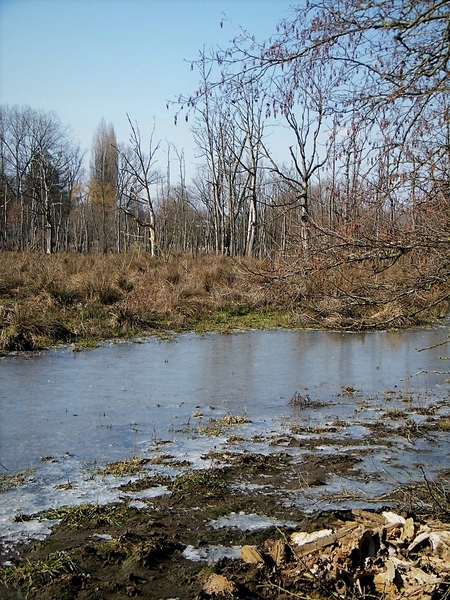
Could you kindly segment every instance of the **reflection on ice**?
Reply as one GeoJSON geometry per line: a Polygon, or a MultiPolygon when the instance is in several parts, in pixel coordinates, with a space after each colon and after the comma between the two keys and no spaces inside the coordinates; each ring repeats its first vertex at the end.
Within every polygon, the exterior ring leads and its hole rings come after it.
{"type": "MultiPolygon", "coordinates": [[[[251,332],[232,335],[181,336],[173,341],[150,340],[142,344],[117,344],[78,354],[67,350],[50,351],[32,359],[10,356],[0,359],[0,476],[34,467],[34,473],[23,486],[0,492],[0,536],[10,542],[47,535],[49,523],[37,519],[20,523],[15,517],[65,505],[125,501],[143,509],[155,496],[168,490],[160,487],[133,493],[120,491],[119,487],[131,479],[99,475],[98,470],[105,463],[136,456],[155,459],[148,470],[173,476],[182,471],[183,461],[190,468],[215,468],[214,453],[250,452],[264,454],[286,452],[301,467],[305,456],[358,455],[354,473],[345,478],[334,473],[332,467],[325,486],[305,487],[289,493],[287,499],[307,508],[352,506],[360,500],[364,505],[398,485],[422,478],[421,468],[431,476],[449,465],[450,433],[437,420],[449,416],[448,386],[436,370],[437,357],[450,348],[446,345],[419,354],[414,348],[430,347],[448,338],[446,329],[347,335],[327,332],[251,332]],[[228,414],[245,415],[251,421],[232,430],[206,434],[201,427],[228,414]],[[311,406],[290,406],[290,401],[297,392],[313,399],[311,406]],[[409,435],[411,424],[431,423],[425,435],[409,435]],[[172,456],[172,463],[160,460],[164,452],[172,456]]],[[[237,526],[242,516],[228,517],[227,526],[237,526]]]]}

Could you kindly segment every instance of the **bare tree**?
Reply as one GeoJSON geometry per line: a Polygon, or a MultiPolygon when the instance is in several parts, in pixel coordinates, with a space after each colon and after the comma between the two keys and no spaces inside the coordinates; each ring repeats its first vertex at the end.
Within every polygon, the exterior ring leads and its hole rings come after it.
{"type": "Polygon", "coordinates": [[[120,207],[122,211],[136,221],[149,235],[150,252],[152,256],[156,255],[158,247],[156,236],[156,225],[155,208],[153,196],[153,187],[161,177],[155,167],[155,158],[159,148],[159,142],[155,146],[153,141],[154,127],[150,138],[149,147],[147,155],[142,148],[141,135],[137,124],[133,124],[129,116],[127,116],[131,131],[129,148],[119,150],[120,158],[121,186],[121,202],[120,207]]]}
{"type": "MultiPolygon", "coordinates": [[[[238,254],[253,255],[257,238],[258,224],[258,198],[257,189],[262,155],[261,150],[264,131],[263,122],[263,113],[265,109],[265,97],[249,82],[235,81],[219,90],[204,94],[196,105],[196,116],[194,135],[200,155],[206,162],[208,174],[207,178],[209,193],[203,195],[207,207],[211,212],[211,221],[214,226],[217,252],[233,255],[238,254]]],[[[202,89],[207,89],[210,83],[211,72],[205,54],[201,53],[197,66],[200,72],[202,89]]]]}
{"type": "Polygon", "coordinates": [[[4,230],[3,237],[6,244],[23,249],[30,247],[41,248],[48,253],[61,249],[64,244],[63,239],[70,207],[72,191],[77,182],[81,169],[82,157],[78,147],[70,139],[68,130],[62,126],[58,118],[52,113],[17,107],[10,109],[3,107],[1,114],[0,149],[5,200],[3,219],[4,230]]]}
{"type": "Polygon", "coordinates": [[[253,255],[258,237],[259,218],[258,183],[260,177],[263,152],[264,124],[264,112],[266,104],[266,96],[250,82],[245,81],[227,88],[226,95],[230,97],[235,111],[235,122],[243,141],[243,151],[241,151],[242,144],[239,145],[239,153],[235,157],[242,169],[245,179],[243,183],[246,204],[244,208],[247,214],[247,223],[244,253],[249,256],[253,255]]]}

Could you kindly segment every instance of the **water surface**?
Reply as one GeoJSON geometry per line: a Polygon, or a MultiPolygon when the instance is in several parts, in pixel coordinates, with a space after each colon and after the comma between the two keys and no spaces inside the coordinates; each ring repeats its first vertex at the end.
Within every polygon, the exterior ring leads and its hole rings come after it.
{"type": "Polygon", "coordinates": [[[246,414],[256,424],[269,428],[276,417],[293,413],[288,403],[296,391],[327,402],[345,386],[350,386],[367,395],[398,389],[413,390],[431,396],[444,393],[446,376],[435,372],[445,370],[446,363],[439,360],[438,356],[448,356],[447,344],[422,352],[416,350],[440,344],[448,336],[445,328],[401,332],[345,333],[293,331],[255,331],[225,335],[182,335],[170,341],[147,340],[142,343],[110,344],[90,351],[74,352],[69,348],[45,352],[37,356],[8,356],[0,359],[0,462],[12,471],[27,468],[44,456],[71,454],[84,461],[116,459],[155,437],[166,438],[176,424],[189,418],[196,408],[246,414]]]}
{"type": "MultiPolygon", "coordinates": [[[[102,463],[138,456],[146,458],[162,451],[189,463],[194,469],[211,467],[210,452],[289,452],[302,475],[305,460],[312,453],[326,466],[330,458],[355,457],[358,470],[353,477],[330,468],[326,484],[316,488],[300,487],[288,497],[305,509],[342,507],[343,497],[361,498],[361,507],[375,497],[421,477],[423,469],[432,476],[449,467],[450,433],[436,430],[414,439],[390,433],[377,437],[371,427],[386,419],[387,410],[406,414],[389,425],[428,418],[417,409],[437,408],[436,417],[447,417],[449,412],[447,375],[442,372],[447,364],[438,358],[448,356],[446,328],[400,332],[350,333],[279,331],[254,331],[225,335],[181,335],[169,341],[150,339],[136,343],[111,343],[90,351],[74,352],[70,347],[31,355],[6,356],[0,359],[0,474],[33,469],[23,485],[0,493],[0,547],[48,534],[48,523],[38,519],[17,521],[16,514],[34,514],[46,508],[89,502],[125,501],[144,508],[151,497],[168,491],[154,487],[126,497],[119,489],[122,479],[98,473],[102,463]],[[226,415],[246,415],[250,422],[233,430],[240,443],[230,446],[228,431],[210,436],[200,433],[198,425],[226,415]],[[312,405],[294,406],[290,401],[296,393],[308,399],[312,405]],[[351,494],[340,493],[351,486],[351,494]]],[[[175,475],[174,465],[148,466],[175,475]]],[[[358,505],[354,499],[345,504],[346,508],[358,505]]]]}

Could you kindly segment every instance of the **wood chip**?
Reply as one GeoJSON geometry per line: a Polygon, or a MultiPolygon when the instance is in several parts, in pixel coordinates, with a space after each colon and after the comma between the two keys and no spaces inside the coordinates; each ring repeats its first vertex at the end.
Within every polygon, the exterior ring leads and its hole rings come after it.
{"type": "Polygon", "coordinates": [[[212,574],[204,585],[204,591],[208,594],[233,594],[236,592],[236,588],[233,582],[229,581],[226,577],[216,574],[212,574]]]}
{"type": "Polygon", "coordinates": [[[252,564],[263,563],[264,559],[257,549],[253,546],[246,545],[241,548],[240,553],[240,557],[247,563],[252,564]]]}
{"type": "Polygon", "coordinates": [[[415,534],[415,529],[414,520],[410,517],[410,518],[406,519],[402,532],[401,537],[402,540],[407,540],[409,541],[413,539],[415,534]]]}
{"type": "Polygon", "coordinates": [[[410,553],[424,542],[428,540],[429,538],[430,532],[428,531],[423,531],[418,534],[410,544],[407,549],[407,552],[410,553]]]}
{"type": "Polygon", "coordinates": [[[386,570],[382,572],[377,573],[374,577],[374,584],[376,589],[378,593],[383,594],[383,598],[387,596],[388,592],[395,593],[397,590],[393,583],[395,579],[396,573],[396,569],[394,564],[391,560],[387,560],[385,563],[386,570]]]}
{"type": "Polygon", "coordinates": [[[391,511],[383,511],[382,514],[384,516],[386,524],[391,525],[396,525],[400,526],[405,524],[405,518],[391,511]]]}

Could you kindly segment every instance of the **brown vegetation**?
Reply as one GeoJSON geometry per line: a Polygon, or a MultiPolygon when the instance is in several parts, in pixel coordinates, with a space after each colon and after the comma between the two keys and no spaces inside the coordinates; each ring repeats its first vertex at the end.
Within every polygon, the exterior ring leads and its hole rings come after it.
{"type": "Polygon", "coordinates": [[[256,259],[235,260],[228,257],[172,255],[166,258],[154,258],[138,252],[118,255],[77,254],[3,253],[0,270],[0,346],[3,351],[33,350],[58,343],[77,342],[85,345],[102,339],[187,330],[212,330],[227,331],[239,328],[266,328],[275,327],[341,329],[353,330],[423,325],[444,316],[449,308],[444,283],[439,281],[434,285],[421,285],[410,259],[398,262],[391,268],[374,274],[372,263],[361,261],[343,263],[334,268],[319,258],[264,262],[256,259]]]}

